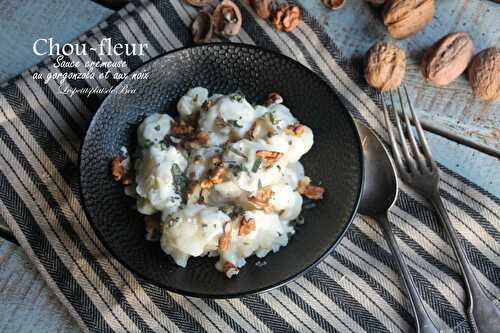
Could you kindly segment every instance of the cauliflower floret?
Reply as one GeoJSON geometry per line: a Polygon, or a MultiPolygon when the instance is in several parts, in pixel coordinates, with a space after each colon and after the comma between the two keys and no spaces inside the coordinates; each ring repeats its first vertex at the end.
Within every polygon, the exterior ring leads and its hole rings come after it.
{"type": "Polygon", "coordinates": [[[174,261],[180,266],[185,267],[190,256],[203,256],[207,254],[211,251],[217,250],[218,244],[218,240],[222,234],[224,223],[230,220],[229,216],[220,211],[217,207],[212,207],[196,204],[188,204],[182,209],[164,219],[163,230],[161,240],[162,249],[173,257],[174,261]]]}
{"type": "Polygon", "coordinates": [[[138,142],[141,147],[147,147],[153,144],[159,143],[166,135],[170,133],[170,128],[173,120],[168,114],[163,114],[155,113],[145,118],[138,128],[137,133],[138,142]]]}
{"type": "Polygon", "coordinates": [[[182,118],[186,118],[195,114],[200,111],[202,104],[207,100],[208,96],[208,89],[200,87],[196,87],[188,90],[185,96],[181,97],[177,104],[177,109],[179,113],[182,118]]]}

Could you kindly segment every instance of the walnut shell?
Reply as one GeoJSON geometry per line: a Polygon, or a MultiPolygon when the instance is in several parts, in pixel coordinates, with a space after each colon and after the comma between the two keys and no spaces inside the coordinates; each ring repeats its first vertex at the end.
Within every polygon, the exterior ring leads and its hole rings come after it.
{"type": "Polygon", "coordinates": [[[213,32],[213,21],[212,17],[209,13],[201,11],[198,15],[193,22],[191,28],[194,43],[207,43],[211,40],[213,32]]]}
{"type": "Polygon", "coordinates": [[[239,7],[233,2],[229,0],[222,0],[219,4],[215,9],[212,15],[214,24],[214,32],[219,35],[226,37],[234,36],[238,34],[241,28],[242,22],[242,16],[239,7]]]}
{"type": "Polygon", "coordinates": [[[500,48],[496,48],[492,48],[484,49],[474,57],[468,71],[469,80],[475,95],[479,96],[483,101],[496,102],[500,100],[500,48]]]}
{"type": "Polygon", "coordinates": [[[386,42],[377,42],[368,50],[366,59],[365,70],[365,77],[369,85],[382,91],[387,91],[396,89],[401,83],[405,75],[406,61],[406,55],[404,50],[393,44],[386,42]]]}
{"type": "Polygon", "coordinates": [[[431,21],[435,11],[435,7],[434,0],[388,0],[384,8],[383,22],[391,36],[397,38],[404,38],[413,34],[422,29],[425,25],[431,21]]]}
{"type": "Polygon", "coordinates": [[[464,72],[473,56],[474,50],[473,42],[467,34],[462,32],[454,32],[448,34],[433,44],[431,48],[426,53],[422,62],[422,71],[423,75],[427,80],[436,85],[441,86],[447,85],[464,72]]]}

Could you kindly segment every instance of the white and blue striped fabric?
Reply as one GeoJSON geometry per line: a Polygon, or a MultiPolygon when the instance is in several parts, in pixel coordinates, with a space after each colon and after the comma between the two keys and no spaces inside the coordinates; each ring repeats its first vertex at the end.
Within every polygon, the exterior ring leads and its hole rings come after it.
{"type": "MultiPolygon", "coordinates": [[[[358,217],[334,252],[304,276],[281,288],[262,294],[231,300],[196,299],[171,293],[141,280],[112,258],[95,235],[83,210],[78,179],[78,157],[85,131],[103,96],[59,95],[56,81],[46,84],[32,78],[33,73],[79,72],[85,69],[55,68],[51,58],[0,87],[0,214],[43,276],[85,331],[100,332],[388,332],[412,332],[415,326],[411,308],[400,281],[395,263],[378,226],[369,219],[358,217]]],[[[436,324],[445,332],[471,332],[466,315],[463,283],[454,254],[434,213],[420,197],[403,185],[398,201],[391,214],[394,229],[415,281],[436,324]]],[[[365,85],[360,70],[342,57],[340,51],[307,12],[303,14],[304,21],[291,33],[277,33],[270,25],[254,16],[242,0],[243,30],[233,41],[259,45],[285,54],[308,66],[333,87],[353,115],[367,124],[382,137],[386,138],[379,96],[365,85]]],[[[450,217],[480,281],[489,295],[498,302],[500,295],[500,200],[474,184],[441,166],[442,176],[441,193],[450,217]]],[[[78,39],[93,48],[104,38],[111,38],[114,43],[149,43],[145,56],[122,57],[128,66],[115,71],[129,72],[155,56],[191,43],[190,25],[197,11],[182,1],[136,0],[78,39]]],[[[111,79],[69,80],[71,88],[110,87],[118,83],[111,79]]],[[[89,59],[98,60],[98,55],[92,52],[89,59]]],[[[65,60],[79,60],[75,54],[65,60]]],[[[114,55],[110,60],[121,60],[114,55]]]]}

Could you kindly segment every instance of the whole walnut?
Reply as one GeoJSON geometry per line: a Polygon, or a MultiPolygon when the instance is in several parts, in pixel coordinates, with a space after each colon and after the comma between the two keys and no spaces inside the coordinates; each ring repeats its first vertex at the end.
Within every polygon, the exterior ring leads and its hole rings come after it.
{"type": "Polygon", "coordinates": [[[470,83],[475,94],[485,101],[496,102],[500,100],[500,48],[493,48],[484,49],[474,57],[469,68],[468,73],[470,83]]]}
{"type": "Polygon", "coordinates": [[[401,83],[405,75],[406,63],[406,56],[405,51],[392,43],[384,42],[377,42],[367,51],[366,61],[364,71],[367,82],[373,87],[383,91],[395,90],[401,83]]]}
{"type": "Polygon", "coordinates": [[[417,32],[430,22],[435,12],[435,7],[434,0],[388,0],[384,8],[383,17],[384,26],[386,26],[390,35],[396,38],[404,38],[417,32]]]}
{"type": "Polygon", "coordinates": [[[426,53],[422,62],[422,72],[424,77],[433,84],[440,86],[446,85],[455,80],[458,76],[464,72],[473,56],[474,50],[473,42],[467,34],[462,32],[454,32],[446,35],[436,42],[426,53]]]}

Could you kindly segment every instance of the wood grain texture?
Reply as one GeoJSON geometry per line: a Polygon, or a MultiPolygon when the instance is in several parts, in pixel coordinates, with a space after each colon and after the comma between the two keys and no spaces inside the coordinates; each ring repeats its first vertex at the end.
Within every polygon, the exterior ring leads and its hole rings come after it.
{"type": "Polygon", "coordinates": [[[43,60],[45,57],[38,56],[33,53],[33,42],[40,38],[48,38],[53,37],[55,42],[63,43],[71,41],[85,31],[91,28],[110,15],[112,11],[87,0],[82,1],[78,0],[0,0],[0,40],[1,44],[0,51],[0,82],[12,77],[20,73],[31,66],[43,60]]]}
{"type": "Polygon", "coordinates": [[[500,47],[500,4],[485,0],[444,0],[436,1],[436,12],[433,19],[423,30],[412,36],[402,40],[395,40],[390,37],[382,23],[380,10],[372,7],[362,0],[350,1],[339,11],[330,11],[319,1],[300,0],[301,4],[312,12],[326,28],[345,56],[361,61],[366,51],[372,44],[381,39],[391,40],[405,49],[409,57],[405,82],[409,88],[414,105],[422,118],[434,122],[451,131],[500,150],[500,103],[491,104],[485,103],[474,97],[464,74],[448,86],[440,88],[433,86],[425,81],[420,71],[420,63],[424,50],[445,34],[454,31],[463,31],[468,33],[474,42],[476,51],[493,46],[500,47]]]}
{"type": "MultiPolygon", "coordinates": [[[[397,42],[409,50],[410,62],[406,80],[420,115],[448,128],[494,146],[498,146],[500,121],[499,107],[481,103],[472,96],[467,80],[462,77],[447,88],[435,88],[423,82],[418,66],[422,50],[441,36],[452,30],[469,31],[478,49],[493,45],[499,46],[500,32],[500,5],[484,0],[438,0],[436,15],[429,26],[416,36],[397,42]]],[[[16,74],[39,61],[31,52],[32,41],[37,38],[65,34],[60,40],[69,40],[83,32],[108,15],[110,11],[88,0],[0,0],[0,21],[2,25],[0,32],[0,81],[16,74]]],[[[0,332],[78,332],[78,328],[67,312],[48,288],[20,248],[0,239],[0,332]]],[[[333,12],[325,8],[319,0],[300,0],[301,4],[318,17],[345,55],[359,60],[372,43],[388,36],[379,18],[379,12],[371,8],[362,0],[349,0],[341,11],[333,12]]],[[[470,179],[494,194],[500,197],[500,161],[435,135],[427,134],[436,159],[447,167],[470,179]]]]}
{"type": "Polygon", "coordinates": [[[21,248],[0,238],[0,332],[32,333],[80,332],[79,327],[64,307],[58,300],[26,256],[21,248]]]}

